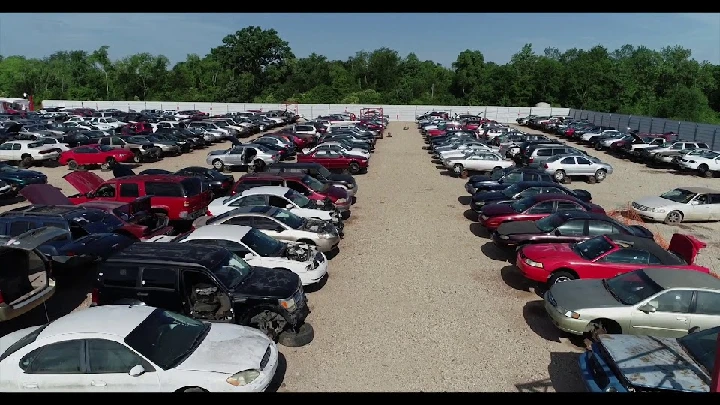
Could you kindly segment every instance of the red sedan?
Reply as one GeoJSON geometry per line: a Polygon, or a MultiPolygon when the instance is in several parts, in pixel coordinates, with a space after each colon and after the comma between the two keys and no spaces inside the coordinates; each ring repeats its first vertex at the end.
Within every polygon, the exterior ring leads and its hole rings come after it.
{"type": "Polygon", "coordinates": [[[357,174],[364,171],[367,171],[369,159],[361,156],[346,154],[330,150],[317,150],[310,154],[297,154],[297,163],[317,163],[330,170],[338,170],[347,171],[352,174],[357,174]]]}
{"type": "Polygon", "coordinates": [[[597,205],[584,202],[572,196],[561,194],[551,194],[539,194],[511,202],[504,202],[486,205],[480,210],[479,221],[489,232],[495,231],[502,223],[518,221],[533,221],[538,220],[559,211],[581,211],[605,214],[604,209],[597,205]]]}
{"type": "Polygon", "coordinates": [[[556,283],[576,279],[605,279],[624,273],[647,267],[691,270],[709,273],[709,269],[694,263],[699,251],[707,246],[706,244],[690,235],[680,234],[673,235],[667,251],[651,239],[627,235],[614,234],[612,235],[603,235],[577,243],[558,243],[527,245],[518,249],[516,265],[528,279],[551,286],[556,283]]]}
{"type": "Polygon", "coordinates": [[[131,162],[134,156],[133,151],[122,149],[116,149],[106,145],[100,145],[94,144],[92,145],[86,145],[74,148],[62,153],[58,161],[62,165],[67,165],[70,170],[75,170],[83,166],[100,165],[104,170],[116,163],[131,162]]]}

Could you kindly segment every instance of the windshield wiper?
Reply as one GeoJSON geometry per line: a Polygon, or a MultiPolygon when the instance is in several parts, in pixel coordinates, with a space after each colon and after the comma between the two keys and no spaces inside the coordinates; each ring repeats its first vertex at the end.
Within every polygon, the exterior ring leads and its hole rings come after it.
{"type": "Polygon", "coordinates": [[[207,335],[211,327],[211,324],[205,324],[204,330],[196,336],[191,345],[188,349],[173,359],[170,363],[167,369],[171,369],[182,363],[183,361],[193,353],[207,335]]]}

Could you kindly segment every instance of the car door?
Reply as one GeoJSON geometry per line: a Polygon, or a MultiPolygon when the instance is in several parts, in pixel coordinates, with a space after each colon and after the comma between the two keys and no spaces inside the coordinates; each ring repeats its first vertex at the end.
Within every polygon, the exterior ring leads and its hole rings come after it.
{"type": "Polygon", "coordinates": [[[141,266],[141,276],[140,287],[137,294],[138,298],[150,306],[161,308],[176,312],[183,312],[184,304],[178,292],[178,269],[168,266],[141,266]]]}
{"type": "Polygon", "coordinates": [[[87,359],[87,377],[90,381],[90,392],[157,392],[161,389],[157,371],[151,364],[127,346],[115,341],[98,338],[85,340],[85,355],[87,359]],[[145,372],[137,376],[129,375],[130,370],[137,365],[143,366],[145,372]]]}
{"type": "Polygon", "coordinates": [[[583,157],[576,157],[575,159],[577,163],[576,168],[577,172],[581,175],[594,175],[593,165],[591,161],[583,157]]]}
{"type": "Polygon", "coordinates": [[[253,227],[261,231],[267,235],[276,238],[281,239],[283,238],[277,238],[284,232],[285,232],[287,227],[274,219],[262,217],[254,217],[253,227]]]}
{"type": "Polygon", "coordinates": [[[24,392],[66,392],[91,391],[90,379],[87,373],[84,344],[82,338],[51,343],[33,350],[21,358],[18,365],[22,371],[16,377],[19,389],[24,392]]]}
{"type": "Polygon", "coordinates": [[[694,309],[690,315],[690,323],[689,328],[694,328],[696,327],[702,330],[714,327],[720,324],[720,292],[711,290],[699,290],[695,292],[695,302],[694,309]]]}
{"type": "Polygon", "coordinates": [[[599,220],[588,220],[588,235],[591,237],[602,235],[612,234],[615,230],[614,224],[607,221],[599,220]]]}
{"type": "Polygon", "coordinates": [[[708,202],[710,207],[709,209],[710,211],[709,216],[710,214],[709,220],[715,221],[720,220],[720,194],[712,193],[708,194],[709,200],[708,202]]]}
{"type": "Polygon", "coordinates": [[[610,278],[623,273],[645,267],[649,264],[650,256],[648,252],[636,249],[628,248],[616,250],[598,258],[594,261],[593,272],[593,278],[610,278]]]}
{"type": "Polygon", "coordinates": [[[225,157],[225,163],[229,165],[245,165],[244,159],[245,155],[245,147],[236,148],[231,149],[225,157]]]}
{"type": "Polygon", "coordinates": [[[681,337],[687,335],[690,328],[690,309],[692,305],[694,290],[668,290],[660,293],[636,306],[636,310],[632,311],[631,320],[631,328],[632,334],[643,335],[649,335],[659,337],[681,337]],[[653,311],[645,311],[641,309],[645,304],[649,304],[656,309],[653,311]]]}
{"type": "Polygon", "coordinates": [[[554,234],[550,238],[552,242],[561,243],[559,242],[567,243],[578,242],[584,240],[588,234],[587,227],[587,221],[583,219],[570,219],[563,224],[556,228],[554,234]]]}
{"type": "Polygon", "coordinates": [[[318,163],[329,169],[334,169],[332,160],[327,158],[329,157],[330,151],[326,150],[317,150],[311,155],[317,163],[318,163]]]}
{"type": "Polygon", "coordinates": [[[566,157],[560,160],[560,169],[564,170],[567,176],[568,175],[573,175],[578,174],[577,172],[578,168],[574,157],[566,157]]]}
{"type": "Polygon", "coordinates": [[[712,216],[713,205],[710,202],[710,194],[698,194],[689,204],[689,208],[685,213],[685,217],[687,220],[704,221],[710,220],[712,216]]]}

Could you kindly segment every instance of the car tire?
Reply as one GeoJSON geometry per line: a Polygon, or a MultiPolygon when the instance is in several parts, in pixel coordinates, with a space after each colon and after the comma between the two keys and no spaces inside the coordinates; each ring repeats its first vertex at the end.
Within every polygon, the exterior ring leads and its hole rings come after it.
{"type": "Polygon", "coordinates": [[[701,177],[709,178],[713,177],[713,172],[709,170],[709,167],[705,164],[701,164],[698,168],[698,172],[701,177]]]}
{"type": "Polygon", "coordinates": [[[572,273],[568,271],[560,270],[560,271],[553,272],[548,281],[548,288],[555,284],[562,282],[569,281],[577,279],[577,277],[572,273]]]}
{"type": "Polygon", "coordinates": [[[67,165],[69,170],[77,170],[79,167],[79,165],[75,160],[71,159],[67,161],[67,165]]]}
{"type": "Polygon", "coordinates": [[[30,156],[26,156],[22,158],[22,159],[19,163],[19,167],[22,168],[26,168],[31,167],[34,161],[34,159],[30,156]]]}
{"type": "Polygon", "coordinates": [[[594,148],[596,151],[600,151],[602,150],[602,146],[599,142],[595,144],[594,148]]]}
{"type": "Polygon", "coordinates": [[[349,165],[349,170],[350,174],[357,174],[359,173],[361,168],[360,168],[359,164],[355,162],[351,162],[349,165]]]}
{"type": "Polygon", "coordinates": [[[314,328],[309,323],[305,323],[301,325],[297,332],[289,330],[284,331],[279,334],[278,339],[278,344],[288,347],[301,347],[311,343],[314,338],[314,328]]]}
{"type": "Polygon", "coordinates": [[[220,159],[216,159],[212,162],[212,166],[218,171],[222,171],[224,167],[224,163],[220,159]]]}
{"type": "Polygon", "coordinates": [[[606,177],[607,175],[607,171],[603,169],[598,169],[595,174],[594,177],[595,179],[598,183],[603,181],[606,177]]]}
{"type": "Polygon", "coordinates": [[[669,212],[663,222],[668,225],[676,225],[681,223],[684,217],[684,215],[679,211],[675,210],[670,212],[669,212]]]}
{"type": "Polygon", "coordinates": [[[142,163],[143,157],[142,159],[142,154],[139,152],[135,152],[133,156],[133,162],[138,164],[141,163],[142,163]]]}
{"type": "Polygon", "coordinates": [[[106,171],[111,169],[117,163],[115,159],[111,157],[107,159],[105,163],[101,164],[101,170],[106,171]]]}
{"type": "Polygon", "coordinates": [[[554,174],[554,178],[558,183],[562,183],[565,179],[567,177],[565,172],[563,171],[565,170],[557,170],[554,174]]]}
{"type": "Polygon", "coordinates": [[[588,176],[587,179],[587,183],[592,184],[598,183],[597,182],[597,180],[595,176],[588,176]]]}

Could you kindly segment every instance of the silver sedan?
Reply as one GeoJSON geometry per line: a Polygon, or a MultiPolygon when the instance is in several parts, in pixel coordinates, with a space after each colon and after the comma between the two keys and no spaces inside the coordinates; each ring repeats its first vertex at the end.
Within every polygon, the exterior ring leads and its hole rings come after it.
{"type": "Polygon", "coordinates": [[[608,174],[612,174],[613,169],[610,164],[603,162],[596,158],[580,154],[567,154],[555,156],[546,161],[542,169],[549,174],[553,175],[556,181],[561,182],[568,182],[570,177],[575,176],[580,176],[587,177],[590,182],[600,182],[604,180],[608,174]]]}

